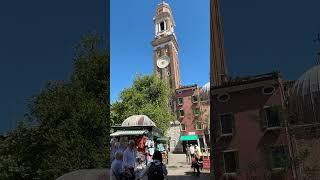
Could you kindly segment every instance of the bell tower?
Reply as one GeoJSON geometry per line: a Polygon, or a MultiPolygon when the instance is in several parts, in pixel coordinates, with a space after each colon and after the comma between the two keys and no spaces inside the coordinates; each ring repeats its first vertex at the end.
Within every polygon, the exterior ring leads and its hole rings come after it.
{"type": "Polygon", "coordinates": [[[174,90],[180,87],[180,71],[178,57],[178,46],[176,37],[174,31],[175,24],[171,9],[168,3],[164,2],[159,4],[156,10],[155,17],[152,19],[154,20],[155,34],[154,40],[152,42],[154,53],[154,74],[159,78],[164,80],[168,83],[170,88],[174,90]]]}

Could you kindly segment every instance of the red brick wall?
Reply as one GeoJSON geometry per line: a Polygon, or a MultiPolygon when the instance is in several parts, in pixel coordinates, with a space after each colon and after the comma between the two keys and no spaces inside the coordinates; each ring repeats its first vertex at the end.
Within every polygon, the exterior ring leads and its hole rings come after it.
{"type": "MultiPolygon", "coordinates": [[[[199,135],[203,135],[203,130],[196,130],[195,126],[193,122],[196,119],[202,120],[201,116],[196,117],[193,115],[193,111],[192,108],[201,108],[200,101],[196,102],[198,103],[193,103],[192,100],[192,96],[195,95],[199,95],[199,89],[195,87],[196,89],[193,93],[192,89],[181,90],[182,94],[176,93],[176,98],[183,98],[183,103],[182,105],[178,105],[177,103],[177,110],[181,109],[181,107],[184,111],[184,117],[178,117],[178,118],[181,123],[186,125],[186,131],[181,131],[181,135],[188,135],[190,131],[191,132],[195,132],[195,134],[199,135]]],[[[199,96],[198,99],[199,100],[200,100],[199,96]]],[[[205,128],[204,126],[203,129],[205,128]]]]}

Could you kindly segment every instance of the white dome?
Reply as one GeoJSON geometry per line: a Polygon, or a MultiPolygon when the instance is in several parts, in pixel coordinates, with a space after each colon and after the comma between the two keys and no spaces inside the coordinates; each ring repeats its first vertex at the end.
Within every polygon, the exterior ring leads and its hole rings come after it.
{"type": "Polygon", "coordinates": [[[208,82],[201,88],[200,93],[200,95],[202,99],[209,99],[210,95],[210,82],[208,82]]]}
{"type": "Polygon", "coordinates": [[[295,95],[300,95],[304,96],[310,94],[312,94],[316,92],[320,92],[320,65],[316,65],[302,75],[296,82],[293,87],[292,93],[295,95]]]}
{"type": "Polygon", "coordinates": [[[121,126],[126,126],[124,127],[131,126],[156,126],[155,124],[148,116],[144,115],[134,115],[129,117],[125,120],[124,121],[121,126]]]}

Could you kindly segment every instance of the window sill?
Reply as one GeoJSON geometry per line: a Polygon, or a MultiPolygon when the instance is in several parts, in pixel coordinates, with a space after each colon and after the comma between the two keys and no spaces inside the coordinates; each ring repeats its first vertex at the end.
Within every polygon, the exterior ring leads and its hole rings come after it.
{"type": "Polygon", "coordinates": [[[281,126],[276,126],[274,127],[267,127],[265,130],[267,131],[278,130],[282,128],[281,126]]]}
{"type": "Polygon", "coordinates": [[[224,137],[233,136],[233,133],[229,133],[225,134],[221,134],[220,137],[224,137]]]}
{"type": "Polygon", "coordinates": [[[277,168],[273,168],[271,169],[274,173],[275,172],[283,171],[285,169],[283,167],[279,167],[277,168]]]}
{"type": "Polygon", "coordinates": [[[225,176],[231,177],[235,177],[239,174],[236,172],[230,172],[222,174],[225,176]]]}

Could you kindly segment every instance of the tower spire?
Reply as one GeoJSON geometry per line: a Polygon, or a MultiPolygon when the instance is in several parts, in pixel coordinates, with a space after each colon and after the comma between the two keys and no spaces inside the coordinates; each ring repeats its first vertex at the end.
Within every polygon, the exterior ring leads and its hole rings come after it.
{"type": "Polygon", "coordinates": [[[316,64],[320,64],[320,33],[317,33],[316,38],[314,40],[315,45],[316,49],[316,64]]]}
{"type": "Polygon", "coordinates": [[[211,58],[211,66],[210,68],[211,74],[210,76],[212,84],[214,87],[221,86],[228,79],[227,75],[227,71],[224,53],[224,45],[223,38],[222,25],[220,11],[220,0],[210,0],[211,5],[210,18],[211,40],[210,54],[211,58]]]}

